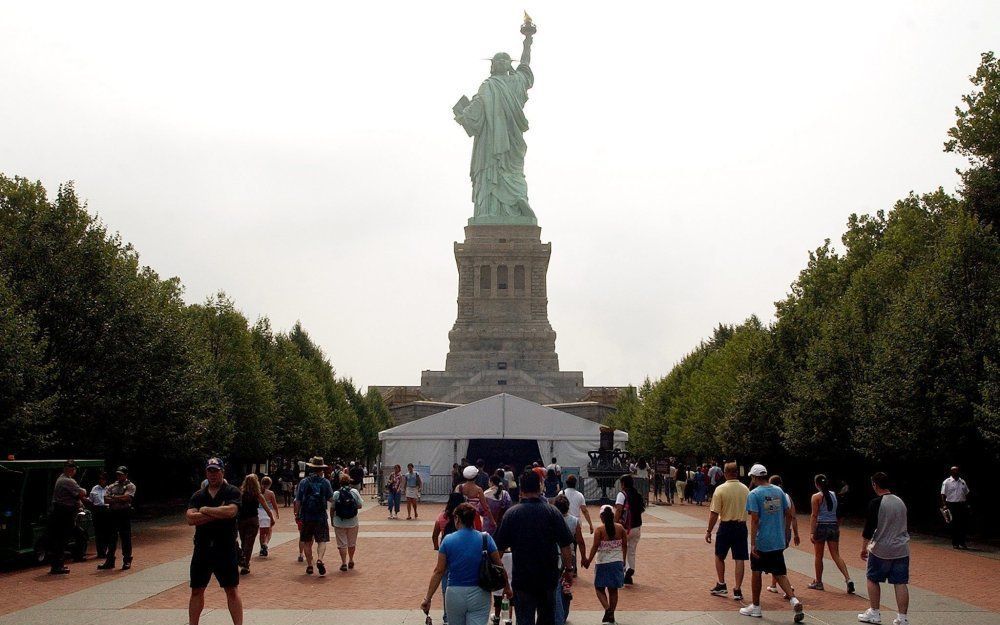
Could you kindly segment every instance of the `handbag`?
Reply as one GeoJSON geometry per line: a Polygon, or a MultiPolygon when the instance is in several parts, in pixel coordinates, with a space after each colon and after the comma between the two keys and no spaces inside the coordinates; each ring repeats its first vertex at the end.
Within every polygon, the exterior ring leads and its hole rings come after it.
{"type": "Polygon", "coordinates": [[[506,575],[503,566],[493,562],[489,555],[487,539],[488,535],[484,532],[482,535],[482,558],[480,564],[478,578],[478,586],[484,590],[494,592],[505,588],[506,584],[506,575]]]}

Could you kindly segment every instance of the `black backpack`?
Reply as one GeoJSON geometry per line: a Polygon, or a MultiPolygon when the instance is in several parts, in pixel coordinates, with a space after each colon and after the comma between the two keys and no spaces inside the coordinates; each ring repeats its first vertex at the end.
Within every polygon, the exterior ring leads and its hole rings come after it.
{"type": "Polygon", "coordinates": [[[334,504],[334,511],[335,515],[343,519],[348,519],[356,517],[358,513],[358,508],[357,503],[352,493],[350,488],[345,486],[339,490],[339,495],[334,504]]]}
{"type": "Polygon", "coordinates": [[[313,479],[311,478],[306,478],[306,483],[304,487],[306,491],[303,497],[302,506],[302,511],[314,515],[321,514],[326,515],[326,501],[323,495],[322,481],[326,478],[313,479]]]}

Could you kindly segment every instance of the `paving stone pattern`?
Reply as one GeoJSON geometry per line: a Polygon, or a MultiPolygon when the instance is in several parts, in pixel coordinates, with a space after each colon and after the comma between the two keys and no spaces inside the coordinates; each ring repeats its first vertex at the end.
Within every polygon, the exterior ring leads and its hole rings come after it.
{"type": "MultiPolygon", "coordinates": [[[[247,612],[245,623],[282,625],[334,622],[359,624],[424,624],[424,615],[417,610],[436,558],[430,542],[431,519],[388,521],[381,508],[363,511],[356,570],[341,573],[336,548],[327,551],[328,576],[305,576],[304,565],[296,563],[297,540],[290,514],[284,514],[271,541],[271,557],[254,559],[250,575],[243,578],[240,589],[247,612]]],[[[136,539],[136,565],[132,571],[97,572],[95,560],[70,565],[73,571],[69,576],[49,577],[41,567],[0,575],[0,625],[31,624],[114,625],[118,623],[180,625],[187,622],[188,574],[192,530],[180,522],[143,529],[136,539]]],[[[636,586],[623,590],[617,618],[622,625],[747,623],[735,610],[740,606],[731,599],[709,596],[708,589],[714,582],[711,547],[703,541],[708,507],[684,506],[650,508],[640,545],[636,586]]],[[[914,541],[911,578],[911,623],[924,624],[1000,625],[1000,599],[990,590],[1000,571],[1000,561],[971,552],[961,553],[933,542],[914,541]]],[[[856,624],[856,615],[866,607],[863,562],[857,557],[862,542],[857,528],[843,528],[841,547],[860,595],[849,596],[832,562],[827,561],[824,592],[806,590],[814,567],[809,543],[786,552],[792,582],[806,607],[807,623],[856,624]]],[[[592,571],[583,570],[577,580],[570,623],[599,623],[601,611],[592,587],[592,571]]],[[[208,591],[203,624],[230,623],[223,592],[214,584],[208,591]]],[[[791,622],[789,606],[775,595],[763,593],[764,623],[791,622]]],[[[891,590],[882,590],[886,624],[895,614],[891,590]]],[[[440,593],[434,598],[434,623],[440,623],[440,593]]],[[[427,505],[424,514],[428,517],[439,507],[427,505]]],[[[744,581],[744,592],[749,597],[749,579],[744,581]]]]}

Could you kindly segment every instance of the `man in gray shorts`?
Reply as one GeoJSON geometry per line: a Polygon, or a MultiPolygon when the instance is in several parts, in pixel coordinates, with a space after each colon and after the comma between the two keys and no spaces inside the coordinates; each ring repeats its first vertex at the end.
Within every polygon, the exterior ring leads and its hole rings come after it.
{"type": "Polygon", "coordinates": [[[877,497],[870,502],[862,535],[869,542],[861,548],[861,558],[867,561],[867,586],[871,607],[857,617],[860,622],[876,624],[882,623],[879,607],[881,595],[880,583],[886,581],[894,586],[898,615],[892,625],[909,625],[907,616],[909,596],[907,587],[909,575],[909,537],[907,529],[907,508],[900,498],[892,493],[887,475],[878,471],[871,478],[872,487],[877,497]]]}

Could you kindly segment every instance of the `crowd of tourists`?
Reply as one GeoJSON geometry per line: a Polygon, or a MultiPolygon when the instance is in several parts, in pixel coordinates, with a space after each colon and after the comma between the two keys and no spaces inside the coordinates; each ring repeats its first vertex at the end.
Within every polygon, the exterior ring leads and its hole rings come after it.
{"type": "MultiPolygon", "coordinates": [[[[709,593],[727,598],[727,557],[733,562],[732,598],[742,603],[746,561],[750,561],[750,602],[738,608],[741,615],[762,618],[762,591],[779,594],[790,606],[794,623],[804,620],[804,606],[789,580],[783,551],[802,541],[794,501],[783,489],[783,479],[758,463],[749,468],[749,488],[741,479],[737,463],[707,464],[697,470],[661,464],[658,470],[640,460],[620,477],[613,504],[601,506],[594,524],[577,474],[565,475],[554,457],[548,466],[536,461],[517,474],[509,464],[488,473],[482,460],[454,465],[451,492],[444,507],[434,518],[431,541],[438,555],[421,608],[428,615],[433,595],[441,588],[445,623],[460,625],[511,622],[515,613],[517,624],[562,625],[569,616],[578,569],[594,567],[594,590],[604,610],[602,624],[613,624],[622,588],[634,584],[643,519],[651,492],[654,499],[685,491],[677,477],[689,483],[703,475],[709,510],[705,542],[713,544],[717,582],[709,593]],[[664,476],[657,491],[657,475],[664,476]]],[[[245,475],[239,488],[226,481],[224,461],[213,457],[206,462],[202,487],[191,496],[185,517],[196,528],[190,570],[189,623],[197,625],[204,607],[204,593],[213,574],[225,592],[233,623],[242,623],[242,603],[238,590],[240,576],[249,574],[256,539],[260,539],[259,557],[267,558],[272,527],[281,515],[270,476],[245,475]]],[[[332,524],[342,573],[355,569],[364,471],[358,464],[331,466],[317,455],[299,466],[307,474],[294,484],[291,502],[299,534],[298,562],[305,562],[305,575],[326,576],[325,556],[332,524]]],[[[97,569],[114,569],[120,541],[125,571],[132,566],[131,511],[136,489],[124,465],[117,468],[115,481],[109,484],[103,473],[89,493],[75,481],[76,464],[70,459],[55,484],[49,526],[49,553],[52,574],[68,574],[63,552],[67,536],[85,507],[93,511],[98,555],[105,561],[97,569]]],[[[898,613],[892,625],[908,625],[909,540],[906,505],[894,494],[887,474],[878,472],[869,481],[876,496],[867,507],[860,558],[867,562],[866,585],[871,606],[858,616],[859,622],[881,624],[881,583],[893,585],[898,613]]],[[[824,555],[828,552],[849,595],[857,589],[840,551],[839,498],[825,474],[814,476],[815,491],[809,501],[808,537],[813,546],[815,575],[807,590],[824,592],[824,555]]],[[[942,515],[951,526],[953,547],[965,550],[968,486],[956,466],[940,488],[942,515]]],[[[390,518],[397,519],[404,496],[409,519],[417,519],[423,480],[410,463],[405,472],[396,464],[383,484],[390,518]]],[[[278,478],[284,492],[285,475],[278,478]]]]}
{"type": "Polygon", "coordinates": [[[622,476],[614,505],[601,506],[596,528],[575,474],[564,475],[555,457],[548,466],[536,461],[516,474],[512,465],[504,464],[488,474],[484,461],[456,463],[453,467],[451,496],[434,523],[431,539],[438,556],[421,609],[429,613],[432,598],[440,586],[444,599],[443,622],[458,625],[511,622],[515,613],[518,624],[559,625],[568,619],[578,567],[594,568],[594,589],[604,610],[603,623],[614,623],[620,588],[634,583],[636,556],[646,502],[631,474],[622,476]],[[497,574],[490,584],[484,564],[492,564],[497,574]],[[589,551],[583,529],[584,521],[591,539],[589,551]]]}
{"type": "MultiPolygon", "coordinates": [[[[204,594],[212,575],[226,592],[228,607],[234,623],[242,623],[242,602],[238,592],[240,575],[249,574],[255,539],[260,536],[260,557],[267,557],[271,528],[280,515],[275,494],[270,490],[271,480],[267,475],[260,481],[255,473],[247,475],[239,489],[225,481],[225,465],[219,457],[207,460],[203,485],[191,498],[186,515],[188,524],[195,526],[195,545],[190,567],[191,598],[189,604],[189,624],[197,625],[204,607],[204,594]]],[[[299,535],[298,562],[305,562],[305,574],[325,576],[327,572],[325,557],[332,524],[342,573],[354,569],[359,527],[358,515],[363,506],[361,492],[364,474],[356,463],[341,467],[328,465],[322,457],[315,456],[301,466],[308,474],[294,485],[292,504],[299,535]]]]}

